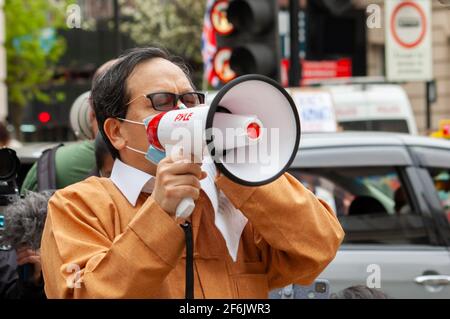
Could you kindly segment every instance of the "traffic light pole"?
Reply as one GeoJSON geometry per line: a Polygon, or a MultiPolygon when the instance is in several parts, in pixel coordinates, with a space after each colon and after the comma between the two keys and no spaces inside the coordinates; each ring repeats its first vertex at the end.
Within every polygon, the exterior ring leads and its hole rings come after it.
{"type": "Polygon", "coordinates": [[[427,136],[431,131],[431,109],[430,92],[430,87],[429,82],[426,82],[426,122],[427,136]]]}
{"type": "Polygon", "coordinates": [[[299,0],[289,0],[290,32],[290,57],[289,80],[289,87],[296,87],[300,85],[301,71],[300,67],[299,50],[299,20],[298,16],[299,12],[299,0]]]}
{"type": "Polygon", "coordinates": [[[436,102],[437,100],[437,93],[436,82],[435,80],[431,80],[426,82],[426,123],[427,135],[430,131],[431,133],[432,125],[432,115],[431,104],[436,102]]]}

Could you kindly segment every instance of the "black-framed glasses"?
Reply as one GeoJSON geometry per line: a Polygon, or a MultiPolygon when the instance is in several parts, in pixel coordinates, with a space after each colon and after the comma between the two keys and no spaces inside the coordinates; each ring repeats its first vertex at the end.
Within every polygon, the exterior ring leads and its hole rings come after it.
{"type": "MultiPolygon", "coordinates": [[[[168,111],[178,109],[178,101],[180,101],[188,108],[194,107],[205,103],[205,94],[200,92],[188,92],[181,94],[177,94],[169,92],[158,92],[154,93],[143,95],[146,98],[150,100],[154,109],[158,111],[168,111]]],[[[130,104],[138,98],[142,96],[139,96],[126,104],[130,104]]]]}

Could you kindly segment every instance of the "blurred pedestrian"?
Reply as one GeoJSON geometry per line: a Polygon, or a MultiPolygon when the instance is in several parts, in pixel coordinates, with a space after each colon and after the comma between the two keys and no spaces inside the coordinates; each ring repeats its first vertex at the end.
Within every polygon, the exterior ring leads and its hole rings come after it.
{"type": "Polygon", "coordinates": [[[6,124],[2,122],[0,122],[0,148],[2,147],[6,147],[10,148],[15,149],[22,147],[22,143],[21,143],[12,137],[10,132],[9,132],[6,124]]]}

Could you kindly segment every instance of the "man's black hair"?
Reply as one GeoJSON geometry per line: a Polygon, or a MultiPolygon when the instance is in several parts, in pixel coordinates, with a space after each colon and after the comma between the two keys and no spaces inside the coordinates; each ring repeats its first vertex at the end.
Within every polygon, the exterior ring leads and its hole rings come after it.
{"type": "Polygon", "coordinates": [[[96,166],[99,172],[104,168],[105,162],[106,157],[111,155],[107,145],[104,139],[100,133],[98,133],[95,138],[95,156],[96,166]]]}
{"type": "Polygon", "coordinates": [[[155,47],[148,47],[146,48],[136,48],[128,51],[119,57],[119,60],[105,72],[96,78],[94,80],[91,93],[91,97],[99,129],[113,157],[118,158],[119,154],[109,140],[104,130],[104,123],[106,119],[118,117],[125,118],[127,114],[127,104],[131,98],[127,86],[127,80],[136,67],[140,64],[156,58],[160,58],[165,59],[179,66],[190,81],[189,69],[179,58],[171,56],[166,50],[155,47]]]}

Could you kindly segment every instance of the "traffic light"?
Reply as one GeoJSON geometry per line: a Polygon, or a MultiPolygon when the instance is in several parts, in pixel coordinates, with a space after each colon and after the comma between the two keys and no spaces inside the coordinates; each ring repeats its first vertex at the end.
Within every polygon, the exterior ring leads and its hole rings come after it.
{"type": "Polygon", "coordinates": [[[306,60],[314,61],[350,59],[352,70],[351,76],[363,76],[367,75],[367,41],[366,10],[354,6],[352,0],[316,0],[312,1],[308,1],[306,12],[307,18],[306,39],[306,60]]]}
{"type": "Polygon", "coordinates": [[[211,21],[217,35],[217,50],[214,61],[214,68],[221,81],[225,83],[240,75],[249,74],[261,74],[279,81],[280,75],[280,49],[278,29],[278,1],[274,0],[217,0],[211,11],[211,21]]]}
{"type": "Polygon", "coordinates": [[[48,112],[44,111],[40,113],[39,112],[38,118],[39,122],[43,124],[45,124],[51,121],[51,114],[48,112]]]}

